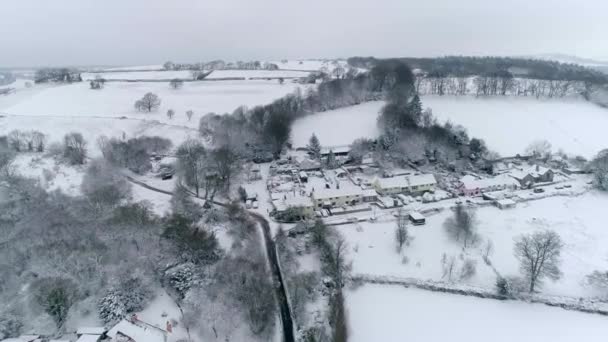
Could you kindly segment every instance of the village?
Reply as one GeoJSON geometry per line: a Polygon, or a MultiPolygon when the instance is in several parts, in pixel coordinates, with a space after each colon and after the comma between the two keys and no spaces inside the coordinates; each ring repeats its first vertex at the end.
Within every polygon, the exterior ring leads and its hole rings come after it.
{"type": "MultiPolygon", "coordinates": [[[[464,202],[471,206],[493,205],[501,209],[514,208],[518,202],[554,196],[579,193],[589,187],[589,179],[580,163],[568,161],[557,155],[550,159],[519,155],[488,162],[490,173],[452,172],[431,162],[425,165],[412,164],[406,168],[395,167],[387,170],[375,163],[371,155],[364,157],[360,163],[354,163],[349,157],[350,148],[346,146],[323,147],[319,160],[314,160],[304,148],[289,152],[279,160],[270,164],[265,184],[271,206],[268,213],[277,222],[286,223],[320,218],[327,224],[334,225],[365,221],[374,221],[381,211],[394,213],[398,210],[405,210],[412,224],[424,224],[424,214],[436,212],[437,208],[449,208],[464,202]],[[334,160],[329,167],[328,158],[334,160]]],[[[247,195],[246,207],[257,209],[261,198],[258,189],[245,185],[247,195]]],[[[257,180],[262,178],[259,163],[249,169],[249,180],[257,180]]]]}

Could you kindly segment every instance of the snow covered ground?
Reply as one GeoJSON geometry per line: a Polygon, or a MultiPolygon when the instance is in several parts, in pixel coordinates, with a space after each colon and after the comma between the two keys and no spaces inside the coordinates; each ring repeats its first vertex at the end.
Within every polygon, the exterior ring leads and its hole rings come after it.
{"type": "Polygon", "coordinates": [[[98,76],[107,80],[168,80],[176,78],[181,79],[192,79],[192,73],[188,70],[180,70],[176,71],[133,71],[97,73],[82,73],[81,76],[84,81],[93,80],[98,76]]]}
{"type": "Polygon", "coordinates": [[[608,110],[583,100],[571,99],[559,99],[549,100],[519,97],[499,98],[501,97],[486,98],[441,96],[426,96],[422,98],[423,106],[432,108],[434,114],[441,122],[448,120],[466,127],[470,135],[482,138],[486,141],[489,147],[502,155],[513,155],[523,152],[532,141],[540,139],[548,140],[556,151],[561,148],[568,153],[592,157],[600,150],[607,147],[604,128],[608,126],[608,110]]]}
{"type": "Polygon", "coordinates": [[[292,130],[292,140],[293,146],[298,147],[306,146],[311,135],[315,133],[323,146],[329,146],[350,145],[355,139],[363,137],[370,138],[375,138],[379,133],[376,123],[378,113],[385,102],[380,101],[374,101],[330,111],[318,113],[301,118],[295,121],[292,130]]]}
{"type": "Polygon", "coordinates": [[[349,341],[354,342],[381,341],[386,342],[419,341],[431,342],[458,341],[480,342],[485,341],[505,342],[518,341],[558,342],[565,341],[604,341],[608,333],[608,318],[602,316],[570,311],[539,304],[532,304],[514,301],[500,301],[433,292],[396,286],[366,285],[346,293],[346,300],[350,332],[349,341]]]}
{"type": "Polygon", "coordinates": [[[347,62],[344,60],[308,60],[288,60],[284,63],[281,61],[274,61],[273,63],[277,64],[280,69],[306,70],[315,71],[320,70],[324,68],[331,72],[335,67],[340,66],[346,69],[347,67],[347,62]]]}
{"type": "MultiPolygon", "coordinates": [[[[206,79],[219,79],[224,78],[243,77],[247,79],[251,78],[270,77],[268,78],[285,77],[289,78],[300,77],[305,77],[309,75],[309,72],[305,71],[279,70],[216,70],[211,73],[206,79]]],[[[276,80],[273,82],[277,82],[276,80]]]]}
{"type": "Polygon", "coordinates": [[[231,112],[241,105],[250,106],[265,104],[292,92],[299,86],[292,83],[279,84],[275,81],[256,80],[252,81],[191,82],[184,84],[183,89],[171,89],[168,83],[144,83],[108,82],[103,90],[91,90],[86,82],[50,87],[30,97],[23,98],[18,102],[0,108],[0,112],[17,115],[92,116],[112,117],[125,116],[132,118],[154,120],[197,128],[199,117],[210,112],[221,113],[231,112]],[[140,113],[135,110],[134,103],[148,92],[156,93],[162,101],[158,111],[151,113],[140,113]],[[186,110],[194,110],[194,117],[189,122],[185,114],[186,110]],[[167,109],[173,109],[176,113],[173,119],[166,118],[167,109]]]}
{"type": "MultiPolygon", "coordinates": [[[[509,156],[524,152],[527,146],[535,140],[546,139],[552,144],[555,151],[561,149],[570,154],[592,157],[600,150],[607,147],[604,128],[608,126],[608,110],[583,100],[571,99],[548,100],[518,97],[500,98],[486,98],[441,96],[426,96],[422,98],[424,108],[430,107],[437,118],[442,122],[449,120],[453,123],[466,127],[471,136],[483,138],[491,149],[505,156],[509,156]]],[[[333,145],[348,145],[357,137],[364,136],[372,138],[378,135],[376,122],[378,112],[384,102],[369,102],[361,105],[320,113],[297,120],[293,127],[292,140],[295,146],[305,146],[312,132],[316,132],[322,144],[333,145]]]]}
{"type": "Polygon", "coordinates": [[[12,165],[19,174],[25,177],[36,179],[43,188],[48,191],[60,190],[69,195],[75,196],[81,194],[80,185],[81,185],[85,167],[79,166],[71,166],[60,162],[50,157],[46,157],[39,153],[22,153],[17,155],[12,165]]]}
{"type": "Polygon", "coordinates": [[[608,270],[608,234],[603,223],[608,221],[608,213],[603,208],[608,208],[608,195],[592,191],[577,197],[554,197],[533,201],[518,203],[516,208],[504,210],[491,206],[477,208],[476,213],[479,233],[483,239],[479,246],[462,252],[462,245],[449,240],[442,225],[452,213],[449,209],[428,217],[425,226],[410,226],[409,230],[414,239],[399,255],[396,251],[394,234],[395,222],[379,216],[378,223],[365,222],[357,224],[342,225],[336,227],[345,237],[350,247],[354,274],[384,275],[402,277],[411,277],[425,280],[446,281],[441,263],[443,254],[457,257],[457,272],[464,259],[473,259],[477,265],[477,274],[469,280],[459,280],[456,275],[453,281],[486,288],[494,288],[496,276],[492,268],[485,264],[482,257],[486,240],[493,241],[494,251],[489,258],[498,272],[504,276],[520,274],[518,261],[513,255],[514,238],[522,234],[544,229],[554,229],[561,237],[564,243],[561,268],[564,277],[556,282],[547,281],[541,289],[542,294],[577,297],[592,297],[598,294],[583,284],[585,276],[596,270],[608,270]],[[408,259],[405,263],[404,256],[408,259]]]}

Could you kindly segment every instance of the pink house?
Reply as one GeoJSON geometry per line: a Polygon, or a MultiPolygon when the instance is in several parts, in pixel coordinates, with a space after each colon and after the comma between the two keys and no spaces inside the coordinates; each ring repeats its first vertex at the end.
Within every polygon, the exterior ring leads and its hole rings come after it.
{"type": "Polygon", "coordinates": [[[479,196],[485,192],[498,191],[508,189],[515,189],[519,187],[519,183],[513,178],[506,175],[501,175],[491,178],[477,178],[471,175],[467,175],[462,177],[457,188],[458,194],[462,196],[479,196]]]}

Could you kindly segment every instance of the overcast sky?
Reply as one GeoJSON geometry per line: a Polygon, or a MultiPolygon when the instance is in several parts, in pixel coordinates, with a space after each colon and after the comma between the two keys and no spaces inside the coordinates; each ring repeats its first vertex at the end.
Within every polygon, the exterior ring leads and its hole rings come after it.
{"type": "Polygon", "coordinates": [[[227,60],[294,58],[346,57],[356,55],[397,56],[482,55],[527,55],[545,53],[561,53],[608,60],[608,0],[310,0],[0,0],[0,67],[58,65],[119,65],[158,64],[168,60],[193,62],[221,58],[227,60]]]}

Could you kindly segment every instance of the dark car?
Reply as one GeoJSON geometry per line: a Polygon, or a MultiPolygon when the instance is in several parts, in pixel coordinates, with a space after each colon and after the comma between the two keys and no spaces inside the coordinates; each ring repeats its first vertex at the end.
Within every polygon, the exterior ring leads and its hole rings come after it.
{"type": "Polygon", "coordinates": [[[536,188],[532,191],[535,193],[544,193],[545,191],[544,189],[540,188],[536,188]]]}

